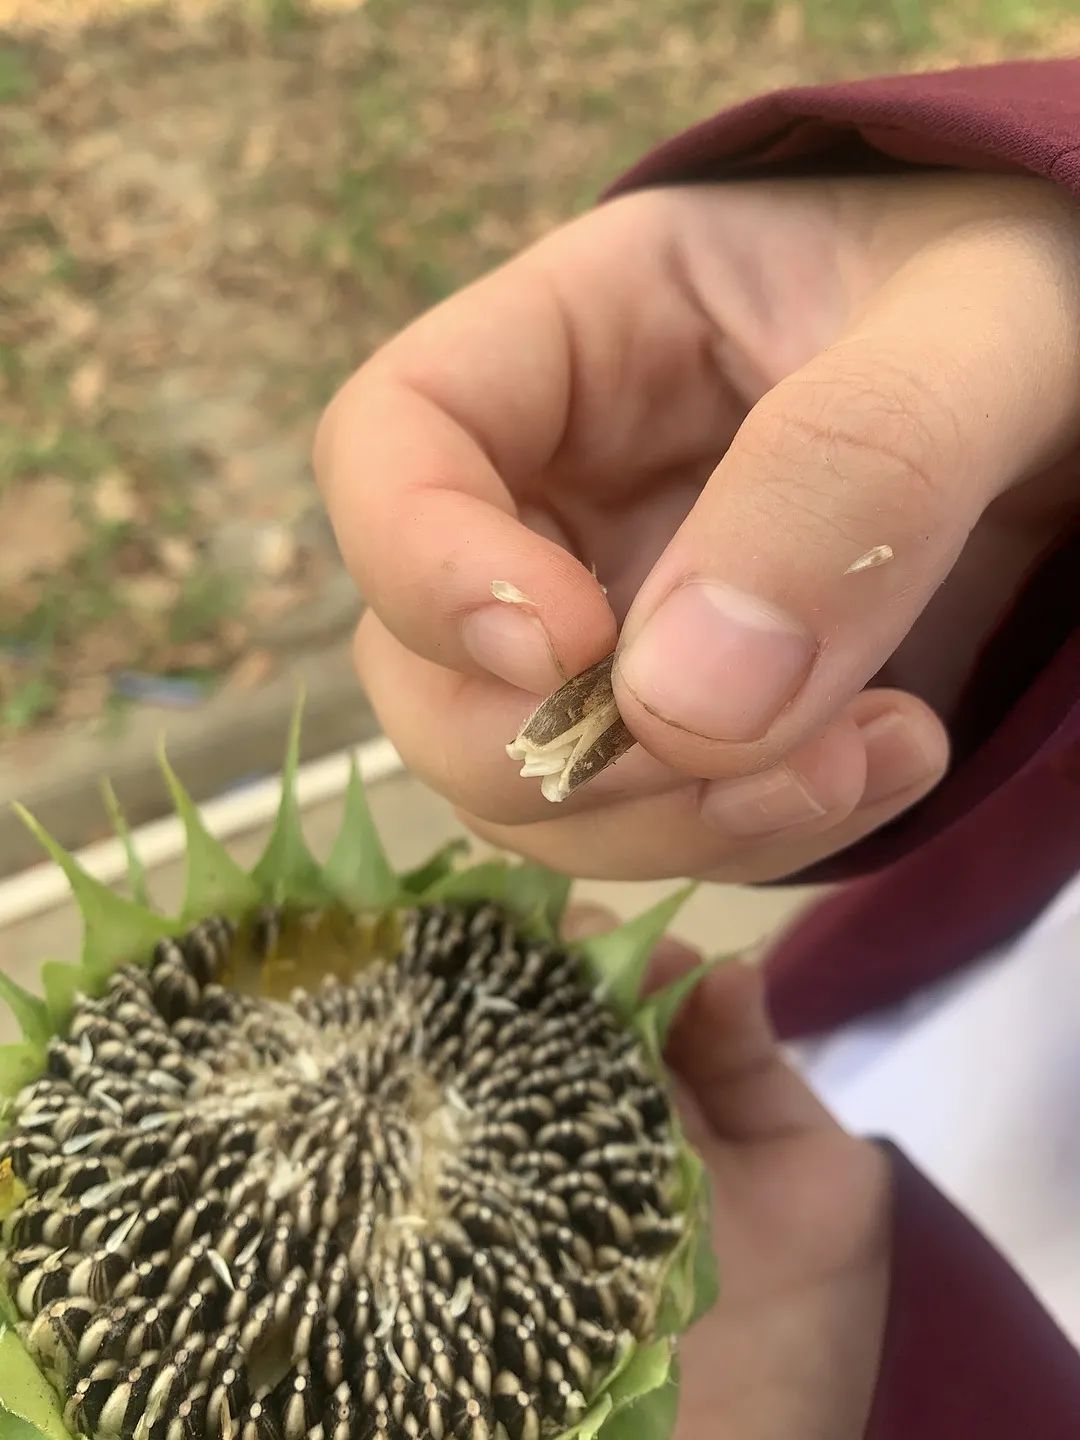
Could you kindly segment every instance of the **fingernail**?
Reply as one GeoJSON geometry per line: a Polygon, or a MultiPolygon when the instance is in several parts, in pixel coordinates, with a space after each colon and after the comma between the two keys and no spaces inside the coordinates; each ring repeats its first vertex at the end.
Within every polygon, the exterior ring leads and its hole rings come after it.
{"type": "Polygon", "coordinates": [[[760,774],[733,781],[718,782],[707,787],[701,803],[701,814],[706,823],[726,834],[741,838],[749,838],[775,834],[821,817],[826,812],[803,781],[785,765],[760,774]]]}
{"type": "Polygon", "coordinates": [[[537,695],[545,694],[557,688],[564,678],[559,672],[548,636],[540,620],[535,616],[502,604],[483,606],[467,616],[462,624],[462,638],[466,651],[480,667],[516,687],[537,695]]]}
{"type": "Polygon", "coordinates": [[[925,782],[938,769],[938,757],[927,748],[919,731],[901,712],[889,711],[875,717],[859,727],[867,754],[867,782],[860,805],[864,806],[885,800],[925,782]]]}
{"type": "Polygon", "coordinates": [[[813,662],[815,643],[801,626],[770,605],[733,588],[713,582],[691,582],[671,593],[617,660],[618,673],[642,703],[657,716],[700,736],[734,742],[750,741],[764,735],[778,714],[797,691],[813,662]]]}

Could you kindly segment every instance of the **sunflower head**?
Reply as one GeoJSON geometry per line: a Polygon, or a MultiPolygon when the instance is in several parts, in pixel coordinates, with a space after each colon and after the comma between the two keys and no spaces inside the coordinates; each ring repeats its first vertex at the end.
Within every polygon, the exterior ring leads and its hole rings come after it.
{"type": "Polygon", "coordinates": [[[558,938],[569,882],[545,870],[495,860],[461,869],[456,845],[405,875],[393,872],[375,832],[357,773],[350,779],[339,840],[321,865],[305,846],[295,794],[299,714],[290,735],[278,815],[265,853],[249,874],[211,834],[163,756],[162,767],[187,837],[188,884],[178,918],[150,909],[138,861],[114,802],[109,801],[131,861],[132,899],[100,886],[27,817],[69,879],[86,927],[80,963],[43,966],[40,997],[0,979],[24,1039],[0,1051],[0,1440],[571,1440],[665,1440],[675,1423],[678,1337],[715,1296],[705,1177],[671,1106],[660,1056],[667,1028],[700,975],[644,997],[647,958],[687,893],[682,891],[618,930],[572,945],[558,938]]]}

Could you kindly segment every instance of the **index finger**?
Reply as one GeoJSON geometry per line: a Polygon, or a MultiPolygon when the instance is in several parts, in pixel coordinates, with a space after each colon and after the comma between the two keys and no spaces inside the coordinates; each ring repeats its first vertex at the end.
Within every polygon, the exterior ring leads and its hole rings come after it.
{"type": "Polygon", "coordinates": [[[614,647],[615,620],[595,576],[562,546],[522,523],[519,507],[530,503],[567,430],[573,366],[566,324],[547,270],[525,256],[464,290],[419,320],[360,369],[332,402],[321,424],[315,446],[315,470],[347,566],[369,604],[403,644],[426,659],[466,672],[480,668],[533,693],[543,693],[614,647]],[[530,603],[506,604],[493,599],[492,582],[507,582],[530,603]]]}

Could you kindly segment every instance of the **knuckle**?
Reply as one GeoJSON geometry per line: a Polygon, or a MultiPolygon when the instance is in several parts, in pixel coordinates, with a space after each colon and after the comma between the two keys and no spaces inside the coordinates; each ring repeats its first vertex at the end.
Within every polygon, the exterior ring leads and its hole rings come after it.
{"type": "Polygon", "coordinates": [[[829,499],[827,514],[833,522],[837,497],[849,491],[853,518],[862,514],[863,477],[874,477],[873,500],[880,500],[882,483],[894,482],[898,500],[906,507],[913,498],[934,515],[947,504],[949,482],[957,470],[958,434],[957,419],[936,389],[905,369],[875,360],[872,368],[857,359],[833,355],[825,375],[796,374],[781,381],[757,406],[751,440],[773,463],[779,483],[790,485],[794,502],[816,510],[814,486],[806,477],[818,474],[818,500],[829,499]],[[820,464],[806,465],[808,451],[820,464]]]}

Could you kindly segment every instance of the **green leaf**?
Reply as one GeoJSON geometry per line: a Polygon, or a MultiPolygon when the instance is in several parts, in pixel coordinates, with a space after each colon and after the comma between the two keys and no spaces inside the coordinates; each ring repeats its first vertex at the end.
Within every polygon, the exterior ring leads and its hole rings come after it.
{"type": "Polygon", "coordinates": [[[600,1432],[611,1413],[612,1405],[610,1395],[605,1392],[600,1395],[582,1419],[573,1427],[559,1436],[557,1440],[593,1440],[600,1432]]]}
{"type": "Polygon", "coordinates": [[[55,1394],[26,1351],[13,1328],[5,1325],[0,1336],[0,1440],[69,1440],[55,1394]]]}
{"type": "Polygon", "coordinates": [[[39,1048],[23,1043],[0,1046],[0,1095],[15,1095],[26,1085],[38,1077],[42,1068],[42,1057],[39,1048]]]}
{"type": "Polygon", "coordinates": [[[363,783],[354,759],[345,796],[342,825],[324,870],[327,881],[344,904],[354,910],[389,908],[400,898],[400,885],[387,857],[371,815],[363,783]]]}
{"type": "Polygon", "coordinates": [[[677,1418],[680,1388],[678,1368],[673,1362],[663,1382],[623,1407],[617,1408],[603,1426],[600,1435],[600,1440],[667,1440],[673,1434],[677,1418]]]}
{"type": "Polygon", "coordinates": [[[558,1440],[590,1440],[598,1435],[603,1440],[615,1437],[619,1440],[668,1440],[677,1402],[677,1383],[671,1343],[666,1338],[651,1345],[631,1348],[616,1365],[585,1418],[558,1440]],[[651,1407],[646,1403],[652,1395],[674,1390],[674,1396],[651,1407]],[[615,1427],[619,1415],[630,1417],[643,1428],[615,1427]],[[661,1420],[669,1416],[666,1429],[661,1427],[661,1420]]]}
{"type": "Polygon", "coordinates": [[[84,922],[83,965],[89,981],[99,985],[122,964],[133,961],[147,961],[155,944],[164,937],[177,934],[182,929],[180,922],[160,916],[119,895],[89,875],[68,852],[63,849],[23,807],[15,805],[16,812],[65,873],[84,922]]]}
{"type": "Polygon", "coordinates": [[[53,1029],[47,1004],[44,1000],[28,992],[0,971],[0,1000],[7,1004],[20,1028],[26,1042],[41,1052],[52,1037],[53,1029]]]}
{"type": "Polygon", "coordinates": [[[604,998],[620,1016],[627,1020],[632,1019],[640,1004],[642,988],[650,957],[656,945],[669,928],[672,921],[696,887],[691,884],[680,889],[639,916],[611,931],[590,937],[574,946],[584,957],[589,970],[604,993],[604,998]]]}
{"type": "Polygon", "coordinates": [[[13,1414],[6,1408],[0,1399],[0,1440],[46,1440],[41,1431],[35,1426],[13,1414]]]}
{"type": "Polygon", "coordinates": [[[657,1043],[662,1051],[674,1022],[702,982],[714,971],[734,957],[724,955],[707,960],[661,989],[651,994],[639,1013],[638,1021],[639,1025],[647,1019],[657,1043]]]}
{"type": "Polygon", "coordinates": [[[694,1324],[712,1310],[720,1298],[721,1288],[719,1266],[712,1237],[711,1222],[712,1197],[710,1179],[705,1175],[702,1181],[702,1192],[701,1199],[703,1214],[697,1233],[693,1256],[693,1300],[689,1324],[694,1324]]]}
{"type": "Polygon", "coordinates": [[[630,1354],[628,1361],[617,1373],[608,1388],[614,1408],[618,1409],[665,1384],[670,1375],[672,1363],[672,1347],[669,1339],[663,1338],[650,1344],[636,1347],[630,1354]]]}
{"type": "Polygon", "coordinates": [[[555,939],[570,889],[570,879],[538,866],[526,864],[512,865],[502,860],[488,861],[444,877],[430,886],[421,898],[426,901],[465,904],[486,902],[500,906],[527,928],[531,927],[546,939],[555,939]]]}
{"type": "Polygon", "coordinates": [[[418,867],[399,876],[399,885],[407,895],[417,898],[424,896],[436,883],[455,872],[455,863],[458,857],[468,852],[470,843],[463,837],[456,837],[443,846],[428,860],[418,867]]]}
{"type": "Polygon", "coordinates": [[[711,1199],[708,1175],[703,1162],[684,1136],[680,1135],[678,1142],[676,1207],[692,1218],[687,1233],[672,1258],[665,1276],[660,1299],[657,1328],[661,1335],[680,1335],[714,1305],[719,1295],[720,1285],[711,1236],[711,1199]]]}
{"type": "Polygon", "coordinates": [[[41,973],[42,986],[54,1034],[65,1028],[72,1012],[76,993],[88,989],[88,976],[81,966],[54,961],[44,963],[41,973]]]}
{"type": "Polygon", "coordinates": [[[511,868],[508,884],[508,901],[510,908],[539,929],[544,940],[558,940],[573,881],[569,876],[561,876],[541,865],[522,864],[511,868]]]}
{"type": "Polygon", "coordinates": [[[303,832],[296,791],[303,699],[301,695],[294,710],[282,774],[281,798],[273,829],[265,850],[251,873],[266,900],[272,904],[290,903],[318,907],[335,898],[318,864],[308,849],[303,832]]]}
{"type": "Polygon", "coordinates": [[[187,871],[184,900],[181,913],[185,923],[192,923],[213,914],[223,914],[236,917],[257,907],[263,898],[259,885],[233,858],[224,844],[211,834],[205,825],[198,807],[182,784],[169,762],[162,743],[158,752],[158,763],[170,792],[176,813],[184,828],[187,871]]]}
{"type": "Polygon", "coordinates": [[[133,900],[145,908],[151,907],[144,866],[135,848],[131,833],[112,784],[106,779],[102,779],[101,787],[105,805],[115,832],[125,850],[129,883],[133,900]]]}

